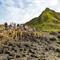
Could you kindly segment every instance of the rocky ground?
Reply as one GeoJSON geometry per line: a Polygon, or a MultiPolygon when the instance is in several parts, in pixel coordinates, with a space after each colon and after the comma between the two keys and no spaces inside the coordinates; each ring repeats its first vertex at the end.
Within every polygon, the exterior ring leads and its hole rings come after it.
{"type": "Polygon", "coordinates": [[[50,33],[42,36],[36,37],[38,36],[34,36],[26,35],[27,36],[23,35],[20,39],[21,40],[11,40],[7,39],[7,40],[3,42],[4,41],[0,41],[0,60],[60,60],[60,32],[56,33],[50,33]]]}

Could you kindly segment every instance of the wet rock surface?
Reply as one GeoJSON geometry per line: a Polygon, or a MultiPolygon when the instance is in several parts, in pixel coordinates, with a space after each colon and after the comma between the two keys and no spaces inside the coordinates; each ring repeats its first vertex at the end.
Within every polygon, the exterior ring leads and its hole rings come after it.
{"type": "Polygon", "coordinates": [[[13,40],[7,40],[3,42],[1,40],[0,43],[1,41],[0,46],[0,60],[60,60],[60,33],[56,34],[57,33],[50,33],[50,34],[46,36],[47,35],[39,37],[33,36],[25,35],[21,38],[19,39],[21,40],[15,40],[11,41],[13,40]]]}

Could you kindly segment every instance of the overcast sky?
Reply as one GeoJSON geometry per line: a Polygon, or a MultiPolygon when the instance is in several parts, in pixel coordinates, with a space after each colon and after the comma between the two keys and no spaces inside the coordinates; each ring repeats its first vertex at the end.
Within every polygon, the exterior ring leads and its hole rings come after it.
{"type": "Polygon", "coordinates": [[[19,23],[24,23],[30,20],[35,17],[40,15],[43,10],[47,7],[48,7],[58,12],[60,12],[60,0],[0,0],[0,23],[8,22],[8,23],[12,22],[19,23]]]}

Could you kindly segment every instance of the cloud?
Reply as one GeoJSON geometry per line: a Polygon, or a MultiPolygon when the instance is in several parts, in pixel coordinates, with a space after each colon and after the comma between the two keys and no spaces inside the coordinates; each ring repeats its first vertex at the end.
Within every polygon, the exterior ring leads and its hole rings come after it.
{"type": "Polygon", "coordinates": [[[53,6],[57,5],[59,1],[57,0],[51,0],[47,2],[52,6],[53,6]]]}
{"type": "Polygon", "coordinates": [[[6,22],[11,23],[9,22],[23,23],[24,23],[39,15],[39,13],[40,15],[42,11],[47,7],[49,7],[58,11],[59,9],[60,11],[60,7],[59,0],[0,0],[0,8],[1,6],[0,12],[0,21],[1,23],[6,22]],[[2,19],[1,17],[2,15],[3,17],[2,19]],[[58,6],[58,10],[57,8],[58,6]],[[4,13],[3,14],[3,12],[4,12],[4,13]],[[2,21],[1,22],[1,20],[2,20],[2,21]]]}

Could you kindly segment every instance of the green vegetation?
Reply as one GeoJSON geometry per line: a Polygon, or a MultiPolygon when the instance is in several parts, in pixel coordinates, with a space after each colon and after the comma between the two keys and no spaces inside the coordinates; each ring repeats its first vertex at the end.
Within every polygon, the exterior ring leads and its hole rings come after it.
{"type": "Polygon", "coordinates": [[[26,25],[33,27],[31,28],[35,27],[37,29],[35,30],[42,31],[49,31],[47,32],[55,31],[53,32],[58,31],[60,31],[60,13],[54,11],[48,8],[46,8],[39,17],[37,17],[26,23],[26,25]]]}

